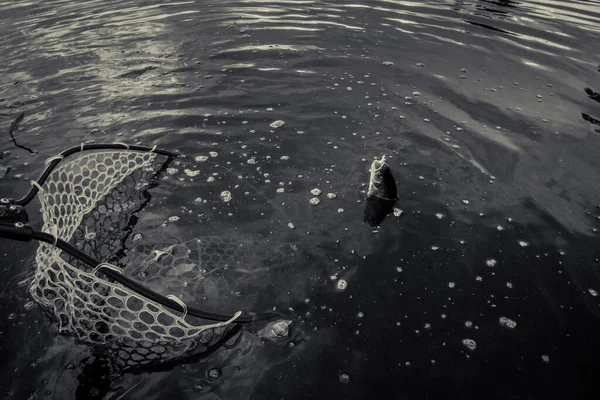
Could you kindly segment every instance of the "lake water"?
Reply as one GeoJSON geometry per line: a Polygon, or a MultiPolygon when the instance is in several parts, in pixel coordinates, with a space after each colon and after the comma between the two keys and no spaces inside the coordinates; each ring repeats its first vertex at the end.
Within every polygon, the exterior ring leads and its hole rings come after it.
{"type": "MultiPolygon", "coordinates": [[[[600,207],[600,1],[568,1],[222,0],[172,1],[0,1],[0,196],[20,198],[43,169],[45,159],[85,141],[138,143],[183,153],[166,170],[134,230],[149,243],[178,243],[201,236],[226,237],[255,249],[259,261],[250,264],[232,282],[232,299],[219,298],[219,291],[205,287],[204,306],[224,312],[279,310],[293,320],[287,340],[262,341],[257,333],[264,325],[248,326],[235,347],[220,349],[204,358],[158,370],[109,374],[90,348],[60,334],[27,294],[37,244],[0,241],[0,394],[5,399],[243,399],[486,398],[490,399],[597,398],[600,318],[600,207]],[[376,229],[362,221],[371,161],[385,154],[397,182],[401,217],[391,215],[376,229]],[[15,147],[8,133],[11,122],[23,111],[26,117],[14,137],[37,154],[15,147]],[[314,187],[321,190],[319,205],[310,204],[314,187]],[[219,194],[229,190],[233,200],[224,203],[219,194]],[[221,375],[214,381],[207,374],[216,367],[221,375]]],[[[36,203],[28,207],[32,226],[42,226],[36,203]]]]}

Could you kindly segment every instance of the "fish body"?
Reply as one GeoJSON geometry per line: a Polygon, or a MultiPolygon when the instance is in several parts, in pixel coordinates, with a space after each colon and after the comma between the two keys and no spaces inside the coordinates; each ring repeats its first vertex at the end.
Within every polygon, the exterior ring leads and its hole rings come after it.
{"type": "Polygon", "coordinates": [[[398,198],[396,183],[395,179],[387,163],[384,155],[380,160],[376,160],[371,164],[369,185],[367,193],[367,204],[364,211],[364,221],[369,223],[372,226],[379,226],[383,221],[387,215],[393,212],[394,206],[398,198]]]}

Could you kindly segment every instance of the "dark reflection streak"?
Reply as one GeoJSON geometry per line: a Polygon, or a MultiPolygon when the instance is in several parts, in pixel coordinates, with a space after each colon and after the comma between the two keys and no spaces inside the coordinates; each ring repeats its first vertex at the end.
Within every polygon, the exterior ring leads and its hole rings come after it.
{"type": "Polygon", "coordinates": [[[467,20],[464,20],[464,22],[481,27],[490,30],[515,36],[521,36],[517,34],[512,32],[506,31],[502,29],[498,28],[488,25],[480,23],[467,20]]]}
{"type": "Polygon", "coordinates": [[[600,120],[596,119],[597,118],[592,117],[588,114],[584,113],[582,113],[582,118],[586,121],[592,123],[590,124],[600,125],[600,120]]]}
{"type": "Polygon", "coordinates": [[[483,2],[493,4],[501,7],[512,8],[517,8],[517,5],[523,4],[522,3],[509,0],[495,0],[497,1],[489,0],[480,0],[483,2]]]}
{"type": "Polygon", "coordinates": [[[590,98],[591,99],[595,101],[600,102],[600,93],[596,92],[591,89],[587,87],[584,89],[586,93],[590,98]]]}
{"type": "Polygon", "coordinates": [[[483,11],[495,14],[500,14],[504,16],[508,15],[508,12],[503,10],[499,10],[482,6],[477,6],[476,8],[481,11],[483,11]]]}

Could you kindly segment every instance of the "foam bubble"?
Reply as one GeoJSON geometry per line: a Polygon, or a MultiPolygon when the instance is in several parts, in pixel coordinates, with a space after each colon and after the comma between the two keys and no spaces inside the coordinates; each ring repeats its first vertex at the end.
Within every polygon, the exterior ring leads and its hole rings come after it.
{"type": "Polygon", "coordinates": [[[339,279],[336,284],[336,288],[339,290],[345,290],[347,287],[347,281],[343,279],[339,279]]]}
{"type": "Polygon", "coordinates": [[[276,129],[281,127],[285,125],[285,122],[282,120],[277,120],[270,124],[270,127],[276,129]]]}
{"type": "Polygon", "coordinates": [[[192,177],[193,177],[197,176],[200,172],[199,170],[195,170],[185,169],[184,172],[187,176],[192,177]]]}
{"type": "Polygon", "coordinates": [[[495,267],[497,264],[497,260],[493,259],[490,259],[486,260],[486,265],[489,267],[495,267]]]}
{"type": "Polygon", "coordinates": [[[220,195],[220,196],[224,202],[228,202],[232,200],[232,196],[231,192],[227,191],[223,191],[220,195]]]}
{"type": "Polygon", "coordinates": [[[310,193],[315,196],[319,196],[322,193],[320,189],[316,188],[315,188],[311,190],[310,193]]]}
{"type": "Polygon", "coordinates": [[[345,384],[349,383],[351,378],[350,377],[349,375],[345,373],[341,373],[339,377],[339,381],[344,384],[345,384]]]}
{"type": "Polygon", "coordinates": [[[312,205],[318,205],[320,202],[320,200],[316,197],[309,199],[309,203],[312,205]]]}
{"type": "Polygon", "coordinates": [[[500,317],[499,320],[500,325],[506,328],[510,329],[514,329],[517,325],[517,324],[515,321],[510,319],[506,317],[500,317]]]}
{"type": "Polygon", "coordinates": [[[195,156],[195,161],[198,162],[204,162],[208,160],[208,156],[197,156],[196,158],[195,156]]]}
{"type": "Polygon", "coordinates": [[[221,375],[221,371],[217,368],[212,368],[207,371],[207,378],[212,381],[214,381],[218,379],[221,375]]]}
{"type": "Polygon", "coordinates": [[[548,355],[542,355],[541,357],[543,362],[545,363],[549,363],[550,361],[550,359],[548,355]]]}
{"type": "Polygon", "coordinates": [[[468,338],[462,340],[463,345],[470,351],[475,351],[476,349],[476,342],[472,339],[468,339],[468,338]]]}

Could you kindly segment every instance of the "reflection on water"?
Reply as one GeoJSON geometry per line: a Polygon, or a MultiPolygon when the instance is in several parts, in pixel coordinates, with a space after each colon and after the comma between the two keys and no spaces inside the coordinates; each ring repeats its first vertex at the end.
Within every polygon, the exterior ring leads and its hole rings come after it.
{"type": "MultiPolygon", "coordinates": [[[[14,147],[8,134],[0,135],[0,187],[2,195],[21,196],[44,166],[44,159],[84,141],[155,144],[184,153],[154,191],[152,201],[136,226],[150,245],[199,236],[262,237],[266,243],[288,244],[301,259],[289,264],[285,258],[262,292],[252,294],[253,303],[293,314],[292,340],[266,344],[256,334],[265,326],[246,328],[239,344],[202,360],[160,372],[115,375],[106,387],[124,398],[159,398],[167,392],[178,398],[307,398],[365,398],[375,392],[395,397],[446,396],[450,387],[484,393],[476,385],[482,381],[499,398],[536,396],[558,390],[573,397],[591,388],[594,342],[591,332],[598,328],[597,233],[600,172],[596,150],[600,131],[599,78],[600,4],[594,1],[479,0],[449,1],[334,1],[316,0],[135,2],[65,1],[36,2],[0,1],[0,129],[5,131],[22,111],[26,116],[15,135],[20,143],[40,152],[32,156],[14,147]],[[377,229],[363,223],[369,164],[384,153],[396,178],[402,217],[389,216],[377,229]],[[211,381],[206,375],[211,368],[220,368],[220,378],[211,381]],[[499,318],[517,321],[515,329],[506,330],[499,318]],[[320,189],[319,205],[310,204],[314,187],[320,189]],[[233,200],[224,204],[219,195],[231,191],[233,200]],[[462,345],[467,338],[477,344],[472,352],[462,345]]],[[[27,306],[26,288],[17,285],[35,250],[3,240],[3,323],[1,331],[2,389],[7,398],[72,398],[94,354],[56,335],[38,309],[27,306]]],[[[33,209],[29,211],[34,224],[40,221],[33,209]]]]}

